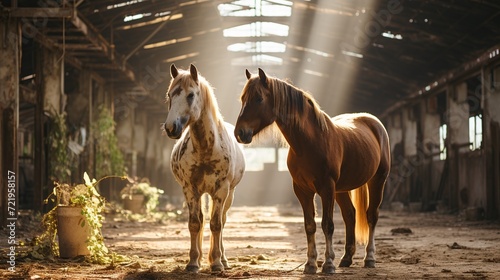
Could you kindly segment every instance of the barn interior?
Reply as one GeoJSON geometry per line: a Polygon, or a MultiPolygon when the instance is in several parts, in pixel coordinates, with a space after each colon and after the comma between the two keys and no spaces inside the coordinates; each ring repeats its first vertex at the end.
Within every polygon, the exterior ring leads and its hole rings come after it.
{"type": "MultiPolygon", "coordinates": [[[[16,173],[17,208],[44,211],[43,201],[52,188],[52,179],[79,183],[85,170],[96,178],[103,169],[96,161],[100,152],[98,135],[104,128],[97,124],[102,111],[109,111],[115,123],[116,144],[129,176],[146,177],[165,192],[165,198],[173,203],[182,201],[182,190],[172,177],[169,160],[174,141],[163,135],[160,126],[168,114],[164,96],[170,81],[170,64],[186,70],[192,62],[213,86],[225,120],[234,124],[240,110],[239,95],[246,80],[245,69],[255,74],[260,67],[270,75],[288,79],[314,96],[325,112],[331,116],[348,112],[370,112],[384,121],[390,137],[393,157],[391,175],[386,186],[384,204],[386,208],[397,203],[423,211],[444,211],[455,213],[471,208],[480,209],[483,218],[496,219],[500,217],[500,10],[500,3],[492,0],[450,1],[364,0],[183,0],[167,1],[145,0],[2,0],[0,7],[0,128],[1,212],[5,222],[8,188],[7,170],[16,173]],[[59,122],[65,130],[62,135],[56,134],[59,122]],[[56,151],[66,150],[62,159],[56,151]]],[[[296,203],[286,165],[286,148],[265,142],[246,148],[248,168],[236,194],[235,204],[266,205],[281,203],[296,203]]],[[[111,180],[100,190],[110,200],[115,199],[123,183],[111,180]]],[[[113,165],[113,158],[103,163],[113,165]]]]}

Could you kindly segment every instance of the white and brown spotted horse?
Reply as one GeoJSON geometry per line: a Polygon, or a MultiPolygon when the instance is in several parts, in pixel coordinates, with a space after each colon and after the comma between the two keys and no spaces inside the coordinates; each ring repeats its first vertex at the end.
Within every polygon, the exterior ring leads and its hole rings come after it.
{"type": "Polygon", "coordinates": [[[242,149],[233,136],[234,126],[224,122],[219,110],[212,87],[199,73],[194,65],[190,65],[190,71],[178,70],[172,63],[171,70],[172,79],[167,93],[168,115],[163,126],[168,136],[174,139],[179,139],[173,149],[171,157],[171,168],[176,179],[182,187],[189,210],[189,217],[188,226],[191,238],[190,259],[186,267],[186,271],[199,272],[202,255],[202,245],[204,222],[201,197],[206,193],[212,198],[212,210],[210,222],[211,242],[208,257],[212,271],[222,271],[228,267],[223,244],[223,230],[226,220],[226,214],[233,201],[235,187],[240,181],[244,173],[245,163],[242,149]]]}

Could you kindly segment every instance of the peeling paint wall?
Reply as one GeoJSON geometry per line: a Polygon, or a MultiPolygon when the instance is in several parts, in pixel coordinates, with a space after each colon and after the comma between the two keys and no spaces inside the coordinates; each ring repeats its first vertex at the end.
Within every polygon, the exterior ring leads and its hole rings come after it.
{"type": "Polygon", "coordinates": [[[439,129],[441,125],[441,121],[439,113],[431,113],[427,112],[427,113],[422,114],[421,119],[422,135],[422,139],[424,146],[425,152],[430,154],[431,152],[435,152],[439,150],[439,145],[440,141],[439,134],[439,129]],[[433,146],[432,150],[428,149],[431,145],[433,146]]]}
{"type": "MultiPolygon", "coordinates": [[[[469,106],[467,102],[467,84],[462,81],[455,85],[453,94],[450,95],[449,102],[449,131],[448,129],[451,144],[460,144],[469,142],[469,129],[468,125],[469,113],[469,106]]],[[[462,152],[469,152],[469,147],[463,147],[459,149],[462,152]]]]}
{"type": "Polygon", "coordinates": [[[404,129],[404,152],[405,156],[413,156],[417,154],[417,148],[416,144],[417,138],[417,124],[415,119],[411,111],[412,108],[405,108],[402,112],[402,116],[403,116],[402,120],[404,129]]]}
{"type": "Polygon", "coordinates": [[[487,104],[489,109],[491,120],[500,123],[500,65],[497,65],[493,70],[493,79],[492,77],[493,84],[491,84],[488,88],[490,91],[489,99],[487,104]]]}
{"type": "Polygon", "coordinates": [[[52,113],[61,113],[61,99],[63,98],[62,85],[62,80],[61,63],[63,63],[62,57],[60,52],[56,52],[52,50],[43,49],[43,75],[44,95],[45,99],[44,106],[44,111],[52,113]]]}

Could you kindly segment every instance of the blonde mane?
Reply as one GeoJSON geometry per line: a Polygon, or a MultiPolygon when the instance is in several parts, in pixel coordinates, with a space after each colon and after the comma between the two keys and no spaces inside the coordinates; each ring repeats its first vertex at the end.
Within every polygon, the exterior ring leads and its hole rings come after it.
{"type": "Polygon", "coordinates": [[[321,109],[319,105],[311,94],[300,89],[291,84],[277,78],[272,77],[268,77],[267,82],[274,97],[274,109],[277,116],[284,121],[302,127],[304,119],[300,114],[309,103],[313,109],[315,118],[322,131],[326,131],[328,128],[327,122],[329,118],[321,109]]]}
{"type": "MultiPolygon", "coordinates": [[[[198,80],[200,91],[201,96],[204,103],[204,110],[209,110],[210,114],[213,116],[214,120],[218,120],[222,121],[223,119],[214,93],[214,89],[206,79],[198,73],[198,80]]],[[[186,90],[190,87],[197,87],[196,83],[193,79],[189,71],[183,70],[179,70],[179,73],[177,77],[170,82],[169,91],[180,83],[180,87],[186,90]]]]}

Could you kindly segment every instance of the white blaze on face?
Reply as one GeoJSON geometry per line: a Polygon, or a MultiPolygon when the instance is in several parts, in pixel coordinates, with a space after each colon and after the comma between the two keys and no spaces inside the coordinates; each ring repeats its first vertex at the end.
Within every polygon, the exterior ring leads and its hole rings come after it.
{"type": "Polygon", "coordinates": [[[242,105],[242,106],[239,116],[240,118],[242,116],[246,107],[246,103],[245,101],[242,105]]]}
{"type": "Polygon", "coordinates": [[[165,124],[165,128],[168,130],[172,130],[175,121],[179,118],[180,114],[184,109],[180,107],[184,107],[188,104],[182,105],[180,101],[181,100],[180,95],[183,93],[179,94],[178,95],[179,86],[174,87],[169,94],[169,100],[170,106],[165,124]]]}
{"type": "Polygon", "coordinates": [[[191,86],[186,89],[177,84],[169,93],[170,103],[170,108],[165,124],[165,129],[172,131],[175,126],[178,130],[177,126],[181,125],[183,131],[186,126],[195,121],[198,120],[201,114],[202,107],[202,103],[200,99],[199,88],[195,86],[191,86]]]}

